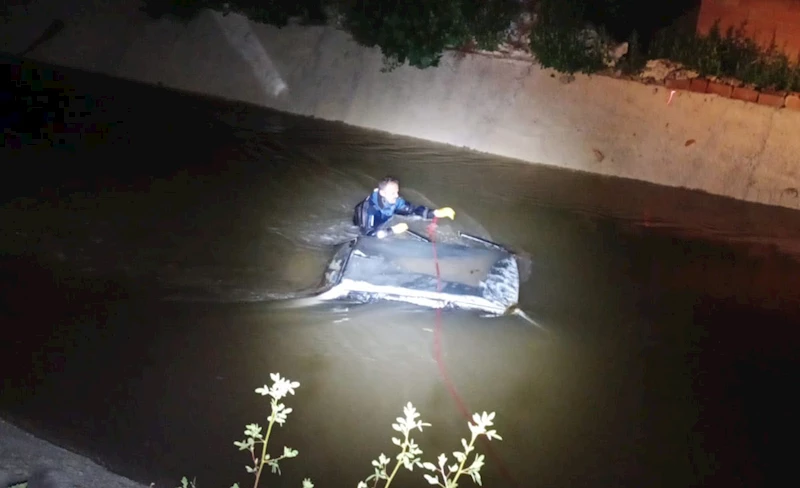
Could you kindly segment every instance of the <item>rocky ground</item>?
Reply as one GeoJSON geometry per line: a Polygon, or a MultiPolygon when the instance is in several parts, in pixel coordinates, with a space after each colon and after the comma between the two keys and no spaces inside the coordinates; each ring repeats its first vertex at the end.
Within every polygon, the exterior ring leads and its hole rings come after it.
{"type": "Polygon", "coordinates": [[[146,486],[115,474],[89,459],[38,438],[0,418],[0,488],[4,488],[10,484],[29,479],[32,474],[38,470],[51,468],[55,470],[43,488],[71,488],[75,487],[86,488],[100,487],[107,488],[147,488],[146,486]]]}

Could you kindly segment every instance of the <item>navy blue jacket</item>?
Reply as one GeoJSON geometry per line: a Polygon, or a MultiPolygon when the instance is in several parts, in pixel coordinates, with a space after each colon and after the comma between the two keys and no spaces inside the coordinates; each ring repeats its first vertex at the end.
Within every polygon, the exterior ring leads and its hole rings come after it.
{"type": "Polygon", "coordinates": [[[381,227],[387,222],[396,214],[405,216],[414,215],[427,219],[433,218],[433,209],[423,206],[416,206],[399,196],[394,204],[387,204],[375,189],[373,193],[354,207],[353,223],[360,228],[362,234],[370,236],[374,236],[381,227]]]}

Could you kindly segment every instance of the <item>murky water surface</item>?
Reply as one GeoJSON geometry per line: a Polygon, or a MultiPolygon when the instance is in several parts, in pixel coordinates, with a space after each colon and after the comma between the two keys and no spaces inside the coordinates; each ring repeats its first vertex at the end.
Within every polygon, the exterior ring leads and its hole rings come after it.
{"type": "MultiPolygon", "coordinates": [[[[484,486],[762,486],[786,477],[797,430],[794,380],[797,376],[800,213],[701,194],[523,164],[436,145],[68,72],[63,82],[25,83],[9,93],[29,98],[25,118],[46,128],[40,136],[7,131],[2,157],[6,174],[0,217],[2,232],[3,385],[0,406],[5,414],[42,435],[94,457],[121,474],[161,487],[175,487],[182,475],[196,476],[200,486],[246,485],[248,456],[233,447],[248,422],[265,423],[269,403],[253,392],[276,371],[302,384],[287,404],[295,409],[270,443],[277,454],[284,444],[299,449],[300,457],[284,462],[282,476],[269,475],[269,486],[297,486],[308,476],[319,486],[352,486],[372,473],[371,459],[393,452],[391,424],[410,400],[432,426],[416,436],[428,460],[456,449],[469,432],[450,384],[470,411],[496,411],[496,427],[505,440],[491,444],[483,474],[484,486]],[[500,241],[529,257],[528,279],[522,285],[520,305],[546,332],[517,317],[490,319],[463,312],[444,313],[441,325],[441,365],[435,360],[435,312],[407,305],[384,304],[293,309],[275,306],[283,299],[316,286],[334,245],[353,236],[350,210],[385,173],[400,177],[405,197],[418,203],[456,208],[457,218],[440,231],[466,230],[500,241]],[[70,89],[59,113],[58,87],[70,89]]],[[[426,485],[418,470],[400,473],[397,486],[426,485]]]]}

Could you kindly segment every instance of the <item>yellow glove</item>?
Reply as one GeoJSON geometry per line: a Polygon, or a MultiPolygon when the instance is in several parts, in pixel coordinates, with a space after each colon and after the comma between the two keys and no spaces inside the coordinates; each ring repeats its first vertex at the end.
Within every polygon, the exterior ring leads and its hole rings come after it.
{"type": "Polygon", "coordinates": [[[455,213],[453,209],[449,207],[445,207],[434,210],[434,215],[438,218],[450,218],[452,221],[455,217],[455,213]]]}
{"type": "Polygon", "coordinates": [[[391,227],[392,232],[395,234],[400,234],[408,230],[408,225],[405,223],[400,223],[391,227]]]}

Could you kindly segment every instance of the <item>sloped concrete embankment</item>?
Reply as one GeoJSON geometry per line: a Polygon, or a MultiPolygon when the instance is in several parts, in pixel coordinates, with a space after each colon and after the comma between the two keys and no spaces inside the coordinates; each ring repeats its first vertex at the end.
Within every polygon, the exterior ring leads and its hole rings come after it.
{"type": "Polygon", "coordinates": [[[40,470],[55,470],[49,478],[49,483],[40,486],[64,487],[69,486],[79,487],[126,488],[144,488],[148,486],[115,474],[85,457],[39,439],[1,418],[0,419],[0,487],[6,488],[7,484],[27,480],[40,470]]]}
{"type": "Polygon", "coordinates": [[[680,91],[618,79],[580,76],[565,84],[557,73],[523,62],[477,55],[449,55],[438,69],[420,70],[406,67],[383,74],[380,50],[359,47],[343,32],[323,27],[288,27],[281,29],[252,23],[237,15],[222,16],[207,12],[187,25],[164,19],[153,21],[139,11],[136,2],[87,2],[78,10],[50,0],[29,3],[27,16],[7,27],[2,49],[20,53],[57,18],[65,25],[54,38],[37,46],[26,55],[33,59],[250,103],[294,113],[460,146],[524,161],[699,190],[743,200],[800,209],[798,168],[800,113],[707,94],[680,91]]]}

